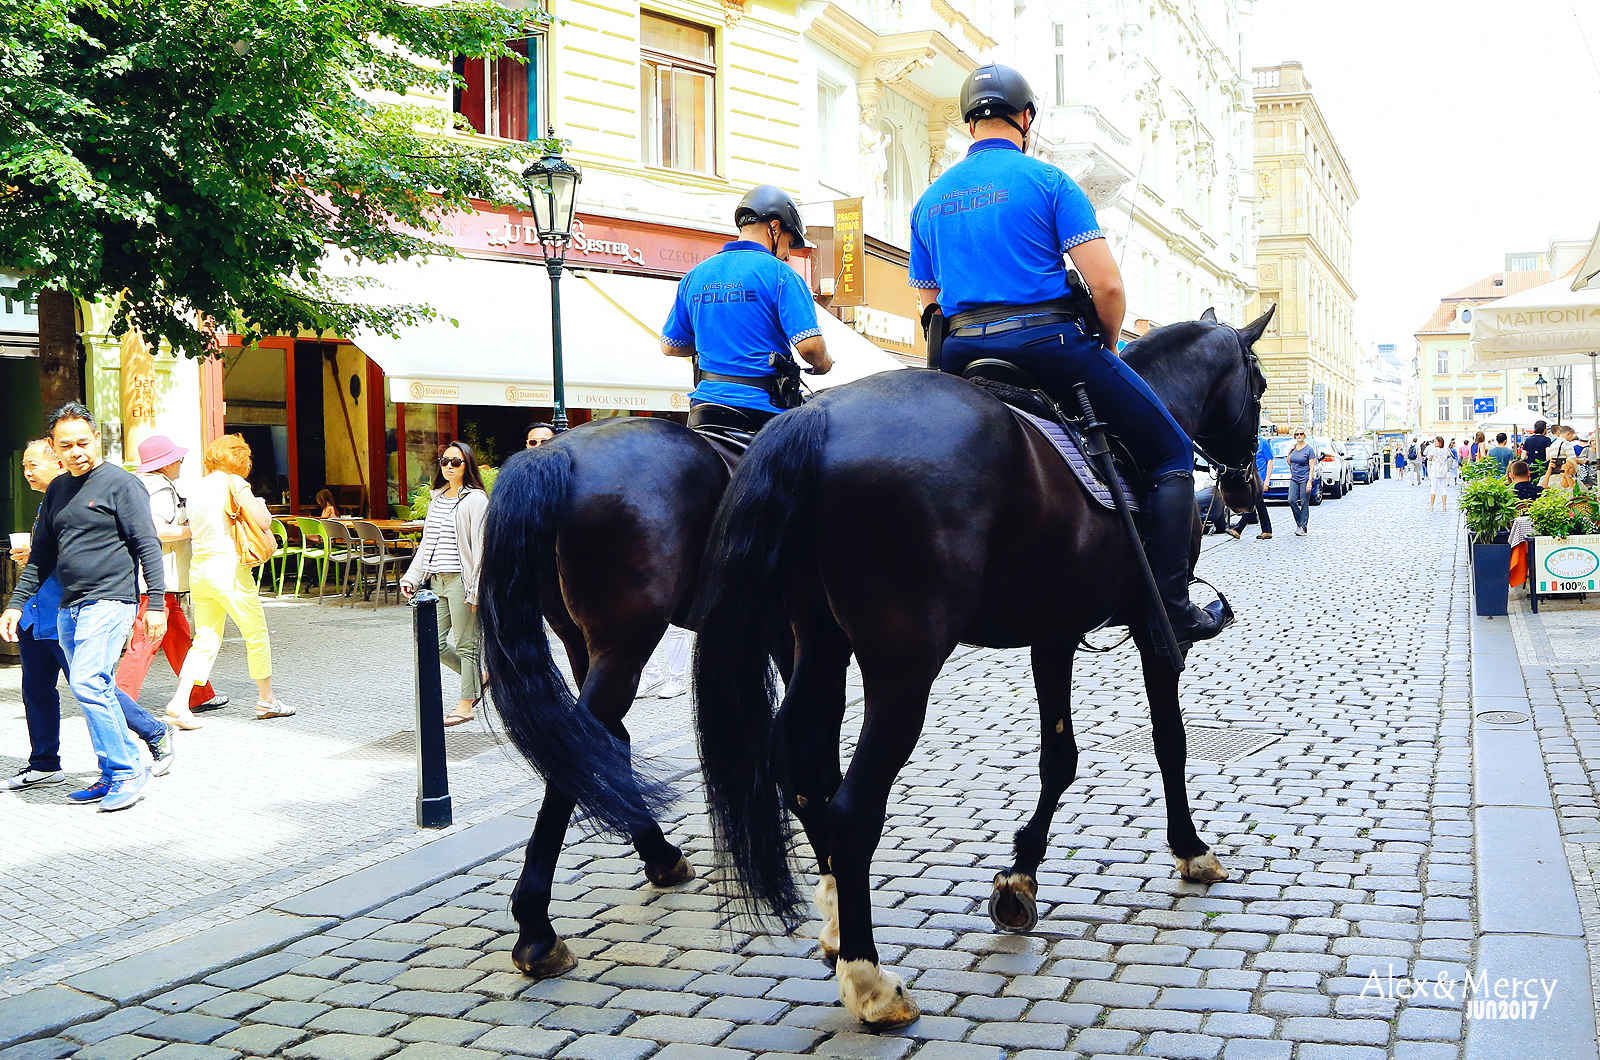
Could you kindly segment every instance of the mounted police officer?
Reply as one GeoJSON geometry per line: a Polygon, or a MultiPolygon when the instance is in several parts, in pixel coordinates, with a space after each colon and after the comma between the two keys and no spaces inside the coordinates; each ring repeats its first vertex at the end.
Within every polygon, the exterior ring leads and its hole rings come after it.
{"type": "Polygon", "coordinates": [[[675,301],[662,332],[661,349],[668,356],[697,357],[696,385],[691,394],[690,427],[713,423],[755,431],[786,408],[799,406],[798,369],[787,353],[790,346],[812,367],[812,374],[825,374],[832,366],[818,323],[815,305],[804,277],[786,264],[791,249],[809,247],[798,209],[791,196],[773,185],[761,185],[747,193],[734,211],[740,237],[688,272],[679,283],[675,301]]]}
{"type": "Polygon", "coordinates": [[[1118,337],[1126,303],[1120,273],[1088,198],[1068,175],[1023,151],[1036,109],[1030,86],[1017,69],[990,63],[971,72],[961,94],[961,111],[975,141],[966,158],[949,169],[921,196],[913,212],[910,281],[922,296],[932,366],[958,375],[972,360],[994,357],[1016,364],[1059,403],[1074,409],[1073,385],[1084,384],[1098,416],[1109,423],[1152,483],[1143,506],[1150,562],[1174,633],[1179,643],[1214,637],[1223,626],[1221,604],[1198,608],[1188,598],[1189,561],[1195,512],[1192,443],[1149,386],[1110,349],[1118,337]],[[1092,309],[1072,293],[1065,254],[1092,293],[1092,309]]]}

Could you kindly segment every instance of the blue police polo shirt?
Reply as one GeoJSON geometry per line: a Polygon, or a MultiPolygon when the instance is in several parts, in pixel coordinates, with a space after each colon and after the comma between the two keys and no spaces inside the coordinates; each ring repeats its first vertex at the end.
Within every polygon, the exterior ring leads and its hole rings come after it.
{"type": "Polygon", "coordinates": [[[1256,455],[1256,463],[1259,477],[1264,481],[1267,476],[1268,469],[1274,458],[1271,441],[1266,436],[1260,436],[1258,440],[1258,447],[1256,455]]]}
{"type": "Polygon", "coordinates": [[[951,167],[920,197],[913,211],[909,278],[912,287],[939,290],[939,303],[946,317],[981,306],[1034,304],[1064,297],[1068,292],[1063,254],[1082,243],[1104,237],[1091,203],[1073,180],[1056,167],[1027,156],[1011,141],[996,138],[976,141],[964,160],[951,167]]]}
{"type": "MultiPolygon", "coordinates": [[[[674,347],[694,347],[701,371],[726,375],[759,376],[771,373],[768,357],[772,353],[788,353],[790,345],[820,334],[814,300],[802,276],[761,244],[737,239],[725,245],[722,251],[694,267],[680,281],[673,306],[662,332],[663,342],[674,347]]],[[[766,392],[758,387],[706,380],[689,395],[693,399],[768,412],[780,411],[766,392]]]]}

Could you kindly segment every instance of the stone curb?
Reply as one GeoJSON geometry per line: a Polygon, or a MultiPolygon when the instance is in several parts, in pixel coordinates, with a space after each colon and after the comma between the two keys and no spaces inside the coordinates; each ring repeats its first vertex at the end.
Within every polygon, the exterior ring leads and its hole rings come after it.
{"type": "Polygon", "coordinates": [[[1528,716],[1532,713],[1509,620],[1469,617],[1472,702],[1473,800],[1478,938],[1473,976],[1486,976],[1490,986],[1503,979],[1558,981],[1547,1007],[1531,1020],[1468,1018],[1465,1060],[1494,1060],[1515,1055],[1536,1056],[1544,1060],[1596,1060],[1600,1058],[1584,930],[1539,742],[1532,719],[1511,725],[1486,723],[1477,716],[1484,711],[1513,710],[1528,716]]]}

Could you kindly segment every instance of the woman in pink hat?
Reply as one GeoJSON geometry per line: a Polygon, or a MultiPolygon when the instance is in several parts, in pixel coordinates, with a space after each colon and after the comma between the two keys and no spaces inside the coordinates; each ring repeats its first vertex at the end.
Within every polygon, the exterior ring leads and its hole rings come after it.
{"type": "MultiPolygon", "coordinates": [[[[141,579],[139,613],[130,643],[118,667],[115,684],[136,701],[157,652],[164,653],[175,674],[180,673],[192,643],[192,635],[178,596],[189,592],[189,531],[184,499],[174,486],[187,451],[164,435],[153,435],[138,445],[138,477],[148,492],[157,534],[161,542],[166,591],[165,602],[168,621],[164,637],[156,642],[145,635],[142,617],[148,602],[141,579]]],[[[178,712],[169,712],[165,718],[183,729],[199,728],[192,709],[216,709],[229,702],[208,683],[192,686],[187,701],[178,712]]]]}

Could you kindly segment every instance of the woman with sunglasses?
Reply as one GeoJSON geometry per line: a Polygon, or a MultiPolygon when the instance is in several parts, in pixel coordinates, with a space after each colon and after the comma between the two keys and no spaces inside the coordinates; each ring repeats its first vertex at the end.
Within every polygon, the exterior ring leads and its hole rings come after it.
{"type": "Polygon", "coordinates": [[[1315,472],[1316,452],[1307,442],[1305,430],[1297,429],[1293,432],[1294,444],[1286,455],[1290,476],[1288,491],[1288,501],[1297,526],[1295,536],[1304,536],[1308,533],[1309,513],[1309,495],[1311,488],[1311,477],[1315,472]]]}
{"type": "Polygon", "coordinates": [[[481,688],[476,610],[487,501],[485,487],[471,447],[455,440],[444,448],[434,473],[422,539],[399,587],[408,598],[420,587],[428,587],[441,598],[438,613],[439,648],[442,661],[460,675],[460,701],[456,710],[445,715],[445,726],[460,725],[472,719],[481,688]]]}

